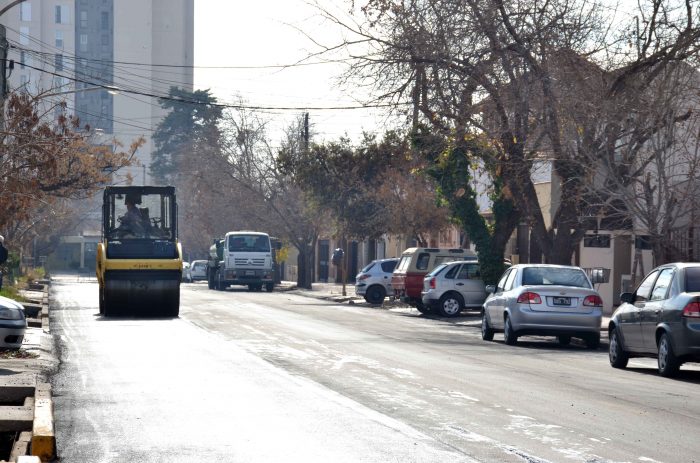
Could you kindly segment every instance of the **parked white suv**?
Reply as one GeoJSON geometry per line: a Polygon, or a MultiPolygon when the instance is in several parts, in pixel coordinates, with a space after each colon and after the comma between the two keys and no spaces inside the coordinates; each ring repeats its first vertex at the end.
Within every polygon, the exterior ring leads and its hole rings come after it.
{"type": "Polygon", "coordinates": [[[483,280],[481,279],[479,263],[475,260],[458,261],[441,264],[434,269],[424,278],[422,296],[422,303],[431,310],[435,310],[444,317],[452,317],[458,315],[462,309],[468,308],[480,310],[484,301],[488,295],[483,280]]]}
{"type": "Polygon", "coordinates": [[[393,294],[391,283],[392,274],[395,267],[399,260],[398,258],[391,258],[387,259],[374,260],[360,271],[357,275],[355,288],[356,294],[364,297],[367,302],[374,304],[378,304],[382,303],[387,294],[393,294]]]}

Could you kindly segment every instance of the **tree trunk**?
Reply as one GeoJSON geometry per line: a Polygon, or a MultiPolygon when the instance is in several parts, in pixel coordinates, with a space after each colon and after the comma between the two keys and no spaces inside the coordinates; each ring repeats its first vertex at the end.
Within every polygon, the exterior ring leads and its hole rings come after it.
{"type": "Polygon", "coordinates": [[[313,248],[309,245],[297,246],[298,252],[297,263],[298,267],[297,278],[297,287],[307,289],[312,289],[313,275],[313,248]]]}

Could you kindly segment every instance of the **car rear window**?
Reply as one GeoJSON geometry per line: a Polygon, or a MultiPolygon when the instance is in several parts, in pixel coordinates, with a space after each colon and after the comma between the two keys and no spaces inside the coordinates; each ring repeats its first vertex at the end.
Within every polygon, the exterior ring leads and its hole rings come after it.
{"type": "Polygon", "coordinates": [[[686,269],[685,273],[686,277],[685,286],[685,292],[700,292],[700,267],[691,267],[686,269]]]}
{"type": "Polygon", "coordinates": [[[407,256],[402,256],[395,270],[396,271],[405,273],[407,269],[410,262],[411,256],[409,255],[405,255],[407,256]]]}
{"type": "Polygon", "coordinates": [[[428,253],[420,253],[417,260],[416,267],[417,270],[427,270],[429,265],[430,258],[430,254],[428,253]]]}
{"type": "Polygon", "coordinates": [[[398,261],[394,260],[390,261],[386,261],[381,263],[382,270],[385,272],[390,273],[394,270],[396,266],[398,261]]]}
{"type": "Polygon", "coordinates": [[[375,263],[376,262],[371,262],[361,270],[361,273],[365,273],[372,269],[374,267],[375,263]]]}
{"type": "Polygon", "coordinates": [[[573,268],[547,267],[528,267],[523,270],[522,285],[555,285],[587,288],[591,288],[590,284],[585,274],[581,269],[573,268]]]}
{"type": "Polygon", "coordinates": [[[438,275],[438,274],[444,270],[447,266],[446,264],[441,264],[433,269],[427,276],[431,276],[430,277],[438,275]]]}

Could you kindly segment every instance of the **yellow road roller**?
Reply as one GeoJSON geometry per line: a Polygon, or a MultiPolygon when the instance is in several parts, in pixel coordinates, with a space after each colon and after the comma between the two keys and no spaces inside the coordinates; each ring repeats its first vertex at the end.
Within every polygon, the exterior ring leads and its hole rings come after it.
{"type": "Polygon", "coordinates": [[[177,237],[177,206],[174,186],[112,186],[106,188],[103,195],[102,224],[102,239],[97,248],[96,272],[99,285],[99,311],[102,316],[138,316],[177,317],[179,313],[180,287],[182,268],[182,249],[177,237]]]}

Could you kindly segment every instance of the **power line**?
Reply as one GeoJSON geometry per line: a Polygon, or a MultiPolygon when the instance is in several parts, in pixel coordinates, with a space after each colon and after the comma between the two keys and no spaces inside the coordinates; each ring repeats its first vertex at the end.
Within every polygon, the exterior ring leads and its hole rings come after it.
{"type": "MultiPolygon", "coordinates": [[[[117,64],[134,66],[153,67],[175,68],[188,69],[220,69],[243,70],[270,69],[280,69],[330,64],[341,64],[348,62],[345,60],[332,60],[309,62],[299,61],[294,63],[284,64],[262,65],[217,66],[187,65],[177,65],[133,62],[125,61],[120,61],[106,60],[94,58],[84,58],[89,61],[99,63],[117,64]]],[[[11,47],[26,51],[32,50],[16,46],[11,47]]],[[[37,53],[52,54],[48,52],[39,52],[37,53]]]]}
{"type": "MultiPolygon", "coordinates": [[[[312,110],[316,111],[337,110],[351,110],[394,107],[396,105],[391,103],[368,105],[350,105],[326,107],[296,106],[276,106],[256,105],[234,104],[226,103],[204,102],[196,100],[174,97],[167,95],[158,95],[153,93],[130,89],[124,89],[118,88],[117,91],[132,94],[150,97],[168,101],[191,104],[204,105],[215,107],[232,109],[253,110],[292,111],[301,111],[312,110]]],[[[107,85],[97,82],[93,82],[61,74],[29,65],[25,63],[25,67],[44,73],[89,85],[111,91],[115,91],[114,85],[107,85]]]]}

